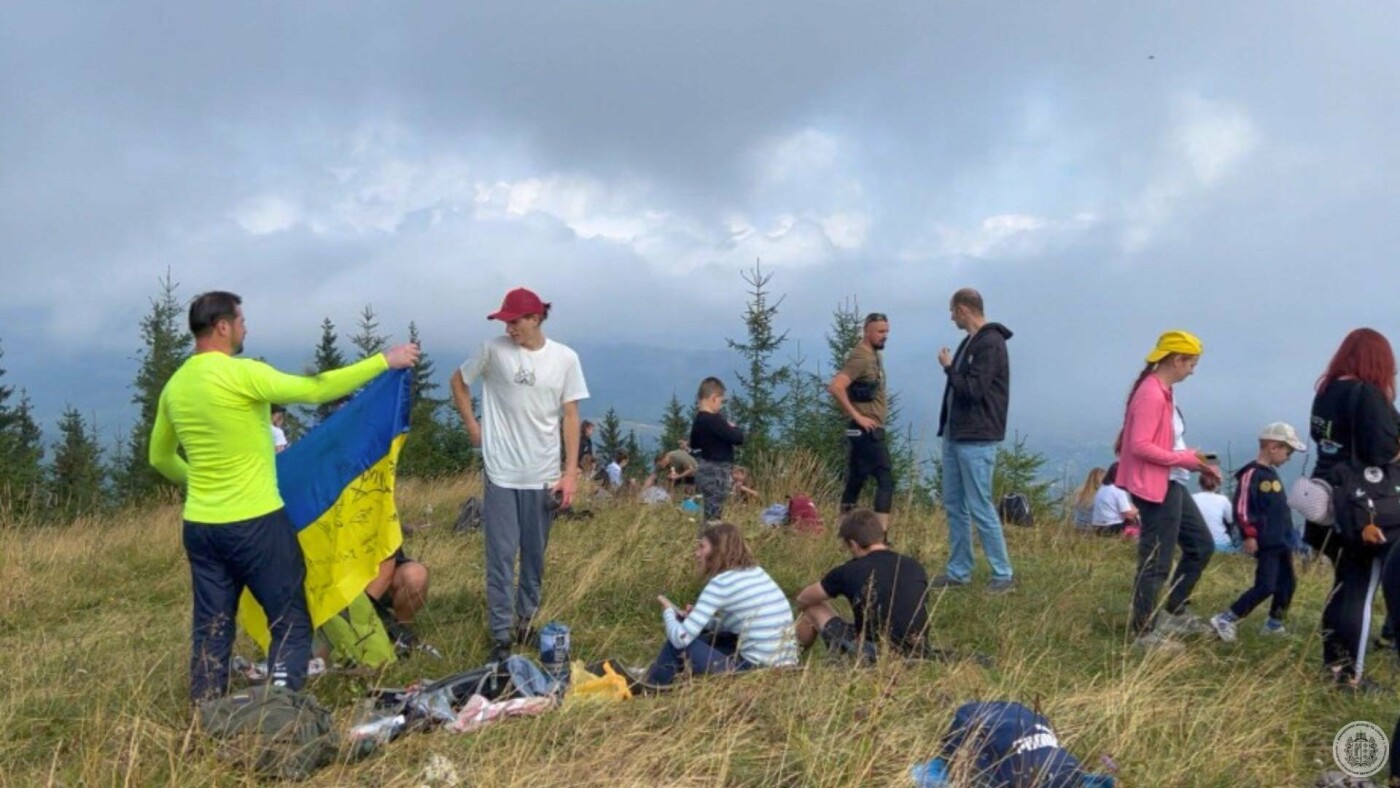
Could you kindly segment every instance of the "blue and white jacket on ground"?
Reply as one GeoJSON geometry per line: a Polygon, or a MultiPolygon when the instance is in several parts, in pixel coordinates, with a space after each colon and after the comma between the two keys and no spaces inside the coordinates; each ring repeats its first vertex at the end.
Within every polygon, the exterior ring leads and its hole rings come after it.
{"type": "Polygon", "coordinates": [[[683,649],[696,639],[712,620],[716,622],[718,631],[739,635],[738,654],[754,666],[769,667],[797,664],[797,652],[792,611],[784,592],[761,567],[750,567],[722,572],[708,582],[691,612],[682,621],[671,607],[663,610],[667,638],[675,647],[683,649]]]}

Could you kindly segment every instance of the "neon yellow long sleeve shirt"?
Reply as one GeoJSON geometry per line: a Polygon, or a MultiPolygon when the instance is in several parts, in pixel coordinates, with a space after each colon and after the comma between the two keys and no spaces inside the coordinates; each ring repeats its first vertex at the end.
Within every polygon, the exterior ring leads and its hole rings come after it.
{"type": "Polygon", "coordinates": [[[168,479],[186,485],[184,519],[198,523],[219,524],[251,519],[276,511],[284,505],[278,491],[270,417],[270,404],[323,403],[347,395],[389,368],[384,354],[377,354],[349,366],[310,377],[285,374],[260,361],[234,358],[220,352],[204,352],[189,358],[174,374],[163,389],[150,439],[149,463],[168,479]],[[177,446],[184,448],[185,458],[178,456],[177,446]]]}

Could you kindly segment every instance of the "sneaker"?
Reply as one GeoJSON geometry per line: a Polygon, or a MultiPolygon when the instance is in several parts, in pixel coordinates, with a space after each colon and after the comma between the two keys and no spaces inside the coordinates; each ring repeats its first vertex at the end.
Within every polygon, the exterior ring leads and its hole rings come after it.
{"type": "Polygon", "coordinates": [[[1149,652],[1174,653],[1184,650],[1184,645],[1177,641],[1171,639],[1159,632],[1155,630],[1144,633],[1135,639],[1133,644],[1134,648],[1140,651],[1149,652]]]}
{"type": "Polygon", "coordinates": [[[1266,622],[1259,630],[1260,635],[1268,637],[1287,637],[1289,633],[1284,624],[1271,624],[1266,622]]]}
{"type": "Polygon", "coordinates": [[[1188,613],[1174,614],[1163,610],[1157,617],[1157,623],[1156,630],[1165,635],[1208,635],[1217,630],[1199,616],[1188,613]]]}
{"type": "Polygon", "coordinates": [[[1381,696],[1388,694],[1388,688],[1364,676],[1356,680],[1352,680],[1340,673],[1336,678],[1336,687],[1339,691],[1349,694],[1367,696],[1381,696]]]}
{"type": "Polygon", "coordinates": [[[990,594],[1003,594],[1012,591],[1015,587],[1014,578],[994,578],[988,582],[985,588],[985,593],[990,594]]]}
{"type": "Polygon", "coordinates": [[[962,580],[958,580],[945,573],[937,576],[929,581],[929,588],[943,588],[960,587],[968,585],[968,581],[962,580]]]}
{"type": "Polygon", "coordinates": [[[1228,618],[1223,613],[1212,616],[1209,622],[1209,626],[1219,637],[1222,641],[1229,642],[1234,642],[1237,637],[1237,631],[1236,622],[1228,618]]]}

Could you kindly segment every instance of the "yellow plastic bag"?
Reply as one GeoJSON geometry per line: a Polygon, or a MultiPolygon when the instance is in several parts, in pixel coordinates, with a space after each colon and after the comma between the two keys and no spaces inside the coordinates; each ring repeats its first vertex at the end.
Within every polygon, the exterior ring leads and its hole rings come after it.
{"type": "Polygon", "coordinates": [[[632,695],[625,678],[613,671],[611,664],[603,663],[604,675],[599,676],[586,670],[582,661],[572,661],[570,668],[570,687],[566,694],[566,702],[591,701],[614,701],[630,699],[632,695]]]}

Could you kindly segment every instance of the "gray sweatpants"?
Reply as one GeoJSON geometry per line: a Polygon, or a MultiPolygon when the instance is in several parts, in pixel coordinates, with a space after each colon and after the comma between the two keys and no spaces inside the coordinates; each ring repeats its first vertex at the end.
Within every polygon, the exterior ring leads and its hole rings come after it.
{"type": "Polygon", "coordinates": [[[704,522],[721,520],[724,506],[731,489],[731,463],[715,463],[700,458],[695,476],[697,488],[701,494],[703,502],[704,522]]]}
{"type": "Polygon", "coordinates": [[[482,515],[485,541],[486,594],[489,613],[489,625],[493,638],[499,641],[511,639],[517,617],[523,621],[533,618],[539,606],[547,543],[553,515],[549,490],[542,486],[536,489],[513,489],[493,485],[488,478],[486,482],[482,515]],[[517,588],[515,566],[518,555],[520,565],[519,583],[517,588]]]}

